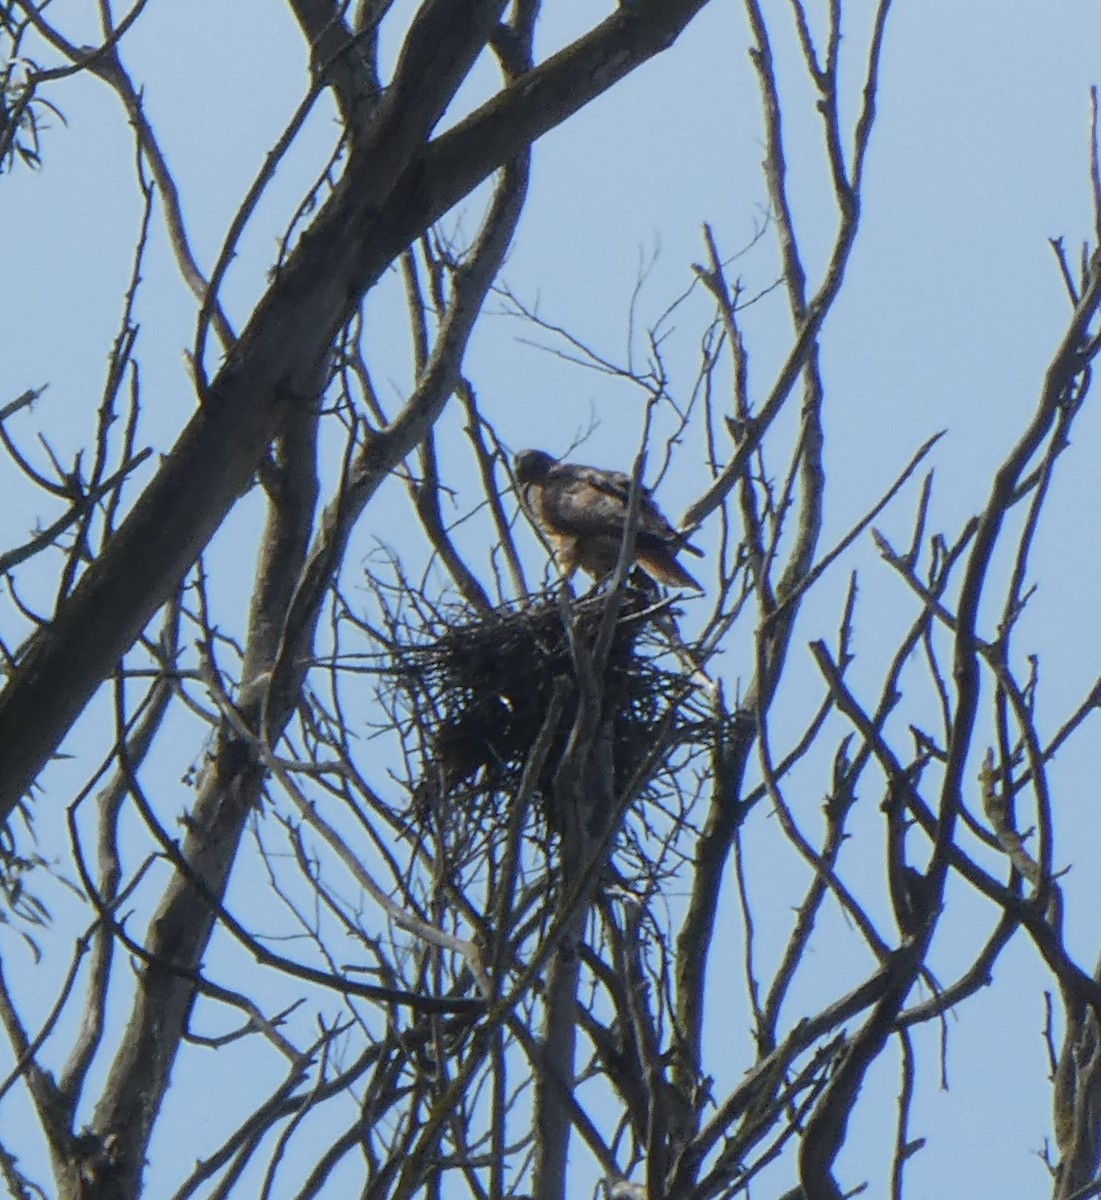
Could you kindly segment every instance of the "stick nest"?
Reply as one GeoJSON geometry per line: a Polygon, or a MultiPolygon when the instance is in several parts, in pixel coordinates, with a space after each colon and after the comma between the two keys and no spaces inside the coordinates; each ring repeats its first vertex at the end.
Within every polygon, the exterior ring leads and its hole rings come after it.
{"type": "MultiPolygon", "coordinates": [[[[521,609],[503,608],[486,615],[463,610],[437,622],[417,644],[403,646],[398,656],[398,683],[421,740],[422,777],[414,790],[415,806],[461,803],[466,812],[498,820],[517,791],[531,752],[542,733],[556,688],[564,689],[565,700],[554,728],[548,731],[549,749],[534,788],[553,829],[553,779],[571,734],[580,695],[564,610],[546,595],[521,609]]],[[[715,725],[712,718],[693,704],[694,691],[683,666],[669,655],[668,637],[654,627],[659,612],[651,593],[627,592],[617,621],[602,685],[603,714],[612,714],[616,795],[629,786],[646,793],[663,773],[671,774],[675,748],[708,744],[715,725]]],[[[594,646],[606,599],[598,595],[573,603],[574,639],[587,650],[594,646]]]]}

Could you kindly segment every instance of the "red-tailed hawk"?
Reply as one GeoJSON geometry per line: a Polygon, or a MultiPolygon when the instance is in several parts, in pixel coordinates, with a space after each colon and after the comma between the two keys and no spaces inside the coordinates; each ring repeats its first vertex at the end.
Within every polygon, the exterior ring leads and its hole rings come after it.
{"type": "MultiPolygon", "coordinates": [[[[614,572],[628,514],[630,479],[625,473],[558,461],[541,450],[524,450],[515,457],[515,475],[523,507],[536,526],[543,531],[552,544],[560,570],[567,579],[580,567],[599,581],[614,572]]],[[[698,582],[677,562],[676,555],[682,550],[702,557],[702,551],[688,544],[661,513],[648,489],[642,489],[634,554],[637,565],[660,584],[702,590],[698,582]]]]}

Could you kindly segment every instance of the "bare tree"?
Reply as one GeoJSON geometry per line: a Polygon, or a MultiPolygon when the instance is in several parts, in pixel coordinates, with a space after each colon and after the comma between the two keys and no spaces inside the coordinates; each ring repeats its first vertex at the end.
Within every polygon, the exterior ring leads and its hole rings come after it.
{"type": "MultiPolygon", "coordinates": [[[[709,226],[691,289],[648,328],[644,353],[621,362],[512,291],[498,300],[561,357],[635,387],[646,419],[632,490],[694,454],[701,484],[679,527],[705,533],[712,553],[706,600],[663,596],[631,574],[631,521],[615,573],[589,595],[531,575],[534,545],[517,521],[506,430],[463,367],[464,350],[512,242],[527,193],[531,143],[675,40],[704,2],[628,2],[560,52],[536,62],[539,3],[425,0],[406,15],[394,72],[383,78],[380,45],[398,18],[389,2],[290,0],[311,56],[311,85],[204,274],[188,241],[182,196],[122,56],[144,2],[116,24],[103,3],[100,44],[80,47],[36,5],[15,0],[0,9],[9,58],[0,93],[0,166],[37,167],[54,81],[83,71],[112,88],[135,132],[145,212],[119,331],[87,449],[69,467],[48,449],[44,469],[8,429],[36,398],[30,391],[0,408],[0,433],[11,464],[51,507],[39,533],[1,556],[9,582],[0,709],[0,808],[11,820],[2,850],[9,930],[69,964],[48,1012],[30,1001],[14,937],[0,962],[0,1017],[12,1052],[0,1100],[42,1129],[59,1197],[95,1200],[143,1195],[147,1161],[164,1196],[563,1197],[583,1186],[611,1197],[709,1200],[761,1189],[832,1200],[869,1186],[900,1198],[923,1136],[914,1127],[914,1084],[934,1030],[985,986],[1006,946],[1031,941],[1052,983],[1046,1037],[1053,1089],[1052,1196],[1101,1195],[1099,971],[1067,945],[1050,762],[1092,716],[1101,682],[1066,706],[1053,734],[1037,719],[1038,672],[1013,639],[1029,601],[1028,561],[1100,347],[1101,249],[1055,254],[1069,310],[1029,421],[991,480],[985,507],[955,530],[931,529],[933,431],[845,536],[825,544],[826,332],[860,230],[890,1],[844,33],[866,49],[842,71],[842,11],[832,4],[821,36],[798,1],[784,15],[745,0],[749,47],[760,89],[769,213],[758,241],[777,250],[776,282],[750,294],[709,226]],[[135,316],[149,226],[162,220],[198,312],[190,365],[198,408],[144,488],[135,316]],[[829,570],[868,538],[913,605],[874,689],[850,671],[860,608],[854,574],[832,638],[812,641],[816,696],[801,676],[802,725],[779,703],[796,671],[795,626],[829,570]],[[304,194],[264,294],[238,335],[221,298],[226,270],[275,170],[325,96],[339,115],[340,135],[324,177],[304,194]],[[771,43],[788,20],[819,112],[835,229],[821,267],[808,265],[788,181],[789,141],[771,43]],[[67,806],[68,860],[84,927],[50,923],[38,896],[60,845],[38,857],[26,848],[36,812],[59,801],[48,764],[90,701],[113,715],[113,728],[67,806]],[[243,635],[201,556],[238,498],[261,493],[266,519],[243,635]],[[375,385],[365,298],[395,262],[404,288],[415,383],[394,407],[375,385]],[[874,1066],[898,1064],[897,1121],[884,1179],[851,1178],[839,1161],[874,1066]],[[749,307],[785,304],[789,335],[772,377],[750,387],[749,307]],[[177,1154],[173,1077],[209,1073],[210,1127],[177,1154]],[[185,727],[193,741],[181,835],[166,818],[164,751],[185,727]],[[489,53],[502,79],[492,98],[437,133],[462,84],[489,53]],[[409,545],[364,555],[364,530],[381,506],[412,515],[409,545]],[[752,865],[764,845],[801,867],[773,915],[752,865]],[[934,941],[962,904],[980,906],[974,949],[942,961],[934,941]],[[478,231],[465,241],[436,222],[489,179],[478,231]],[[911,539],[897,547],[877,526],[916,489],[911,539]],[[886,887],[870,896],[845,846],[853,842],[883,866],[886,887]],[[44,613],[21,600],[20,578],[47,571],[56,601],[44,613]],[[747,685],[731,696],[716,666],[736,655],[747,685]],[[693,355],[672,352],[675,336],[702,313],[693,355]],[[464,438],[441,436],[447,408],[462,410],[464,438]],[[741,976],[737,1037],[726,991],[741,976]]],[[[0,1161],[11,1196],[44,1195],[6,1134],[0,1161]]],[[[1091,165],[1099,248],[1101,205],[1095,116],[1091,165]]]]}

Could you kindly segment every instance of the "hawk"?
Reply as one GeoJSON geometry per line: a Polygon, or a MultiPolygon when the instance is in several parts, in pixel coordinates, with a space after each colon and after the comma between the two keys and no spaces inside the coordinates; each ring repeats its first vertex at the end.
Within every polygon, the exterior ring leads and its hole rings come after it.
{"type": "MultiPolygon", "coordinates": [[[[579,567],[599,581],[614,572],[627,519],[631,477],[621,472],[559,461],[541,450],[524,450],[515,457],[515,471],[521,502],[529,517],[551,542],[560,570],[568,580],[579,567]]],[[[648,489],[642,488],[634,556],[636,564],[660,584],[702,590],[702,587],[675,558],[681,550],[702,557],[702,551],[686,542],[661,513],[648,489]]]]}

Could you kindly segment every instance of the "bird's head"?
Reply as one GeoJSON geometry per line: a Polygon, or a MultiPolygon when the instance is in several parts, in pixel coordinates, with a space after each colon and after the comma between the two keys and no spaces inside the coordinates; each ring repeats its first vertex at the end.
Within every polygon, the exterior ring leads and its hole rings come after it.
{"type": "Polygon", "coordinates": [[[556,461],[552,456],[543,451],[530,449],[519,452],[516,456],[514,462],[514,469],[517,482],[522,486],[535,482],[540,482],[546,479],[551,468],[555,465],[556,461]]]}

